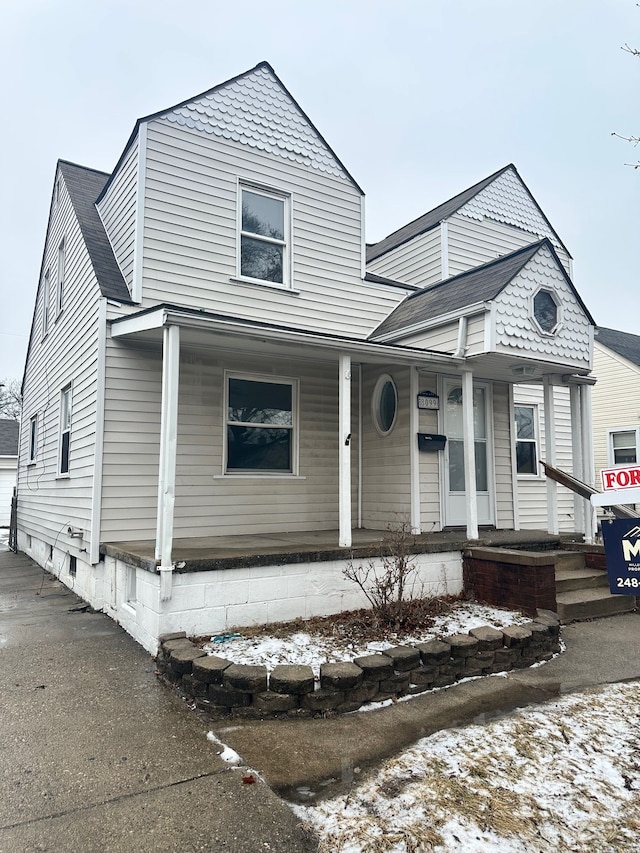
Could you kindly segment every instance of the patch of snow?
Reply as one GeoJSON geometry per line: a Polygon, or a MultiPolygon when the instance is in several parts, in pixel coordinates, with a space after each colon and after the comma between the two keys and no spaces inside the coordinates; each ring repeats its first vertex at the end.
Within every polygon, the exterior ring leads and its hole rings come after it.
{"type": "Polygon", "coordinates": [[[468,851],[475,853],[553,853],[558,850],[589,850],[610,853],[636,849],[640,818],[640,735],[636,723],[640,714],[640,684],[634,683],[608,686],[600,691],[574,695],[531,709],[524,709],[485,725],[438,732],[390,760],[349,793],[311,805],[291,805],[298,817],[312,825],[321,838],[320,850],[360,853],[374,849],[383,853],[406,853],[413,850],[468,851]]]}
{"type": "Polygon", "coordinates": [[[269,636],[243,637],[239,635],[229,635],[229,639],[224,642],[211,642],[203,647],[210,654],[217,655],[235,663],[264,665],[270,673],[278,664],[295,664],[312,666],[315,677],[319,678],[320,664],[326,662],[339,662],[381,651],[393,645],[414,644],[459,633],[467,634],[472,628],[487,626],[499,628],[515,624],[523,624],[530,620],[518,612],[467,602],[459,602],[448,613],[434,618],[434,624],[420,634],[396,635],[391,642],[373,642],[358,644],[336,637],[325,637],[299,632],[283,638],[269,636]]]}
{"type": "Polygon", "coordinates": [[[221,740],[220,741],[212,731],[209,731],[207,735],[207,739],[216,746],[221,747],[221,751],[218,754],[221,759],[226,762],[232,764],[239,764],[242,760],[238,753],[226,745],[221,740]]]}

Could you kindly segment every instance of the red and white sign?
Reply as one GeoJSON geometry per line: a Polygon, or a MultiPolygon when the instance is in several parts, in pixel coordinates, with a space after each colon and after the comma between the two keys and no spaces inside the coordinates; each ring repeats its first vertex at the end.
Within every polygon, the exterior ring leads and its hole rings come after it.
{"type": "Polygon", "coordinates": [[[640,466],[634,465],[601,470],[601,475],[603,491],[632,489],[636,489],[640,487],[640,466]]]}

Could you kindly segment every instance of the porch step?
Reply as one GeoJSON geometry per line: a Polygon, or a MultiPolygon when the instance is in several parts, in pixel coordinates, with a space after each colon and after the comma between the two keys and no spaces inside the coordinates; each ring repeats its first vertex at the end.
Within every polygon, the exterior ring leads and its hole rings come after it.
{"type": "Polygon", "coordinates": [[[556,569],[556,590],[557,594],[581,589],[600,588],[608,588],[608,579],[606,574],[602,571],[595,569],[588,569],[583,567],[582,569],[575,569],[571,570],[561,569],[556,569]]]}
{"type": "Polygon", "coordinates": [[[561,592],[556,595],[558,614],[563,624],[575,620],[608,616],[631,611],[635,609],[635,596],[614,595],[610,594],[607,587],[587,588],[561,592]]]}

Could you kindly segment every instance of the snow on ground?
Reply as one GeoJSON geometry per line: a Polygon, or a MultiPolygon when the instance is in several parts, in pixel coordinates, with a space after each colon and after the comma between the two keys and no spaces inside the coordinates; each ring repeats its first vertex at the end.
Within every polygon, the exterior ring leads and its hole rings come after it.
{"type": "Polygon", "coordinates": [[[349,793],[311,805],[291,805],[299,818],[313,826],[321,839],[320,853],[415,853],[422,851],[481,853],[545,853],[572,851],[595,853],[627,853],[640,850],[640,684],[634,683],[609,686],[600,691],[569,696],[536,708],[519,711],[491,723],[435,733],[394,758],[349,793]]]}
{"type": "Polygon", "coordinates": [[[459,602],[446,614],[434,618],[434,624],[419,635],[398,635],[390,642],[375,642],[359,645],[337,637],[313,636],[307,633],[299,632],[284,638],[263,635],[245,638],[236,634],[220,635],[205,646],[205,650],[235,663],[265,665],[270,672],[277,664],[298,664],[311,666],[318,678],[320,663],[348,660],[377,651],[381,651],[393,644],[411,644],[458,633],[466,633],[473,628],[488,625],[499,628],[514,624],[521,624],[530,620],[517,612],[466,602],[459,602]]]}

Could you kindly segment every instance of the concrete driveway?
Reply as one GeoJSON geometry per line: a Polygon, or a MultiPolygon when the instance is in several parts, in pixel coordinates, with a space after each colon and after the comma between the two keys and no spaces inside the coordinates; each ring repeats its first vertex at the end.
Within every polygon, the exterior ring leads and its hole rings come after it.
{"type": "Polygon", "coordinates": [[[156,679],[153,659],[108,617],[90,611],[77,596],[23,555],[0,550],[0,853],[34,852],[129,853],[201,851],[305,853],[316,849],[316,844],[303,833],[291,811],[259,777],[254,785],[242,782],[248,769],[229,765],[219,757],[200,719],[156,679]]]}

